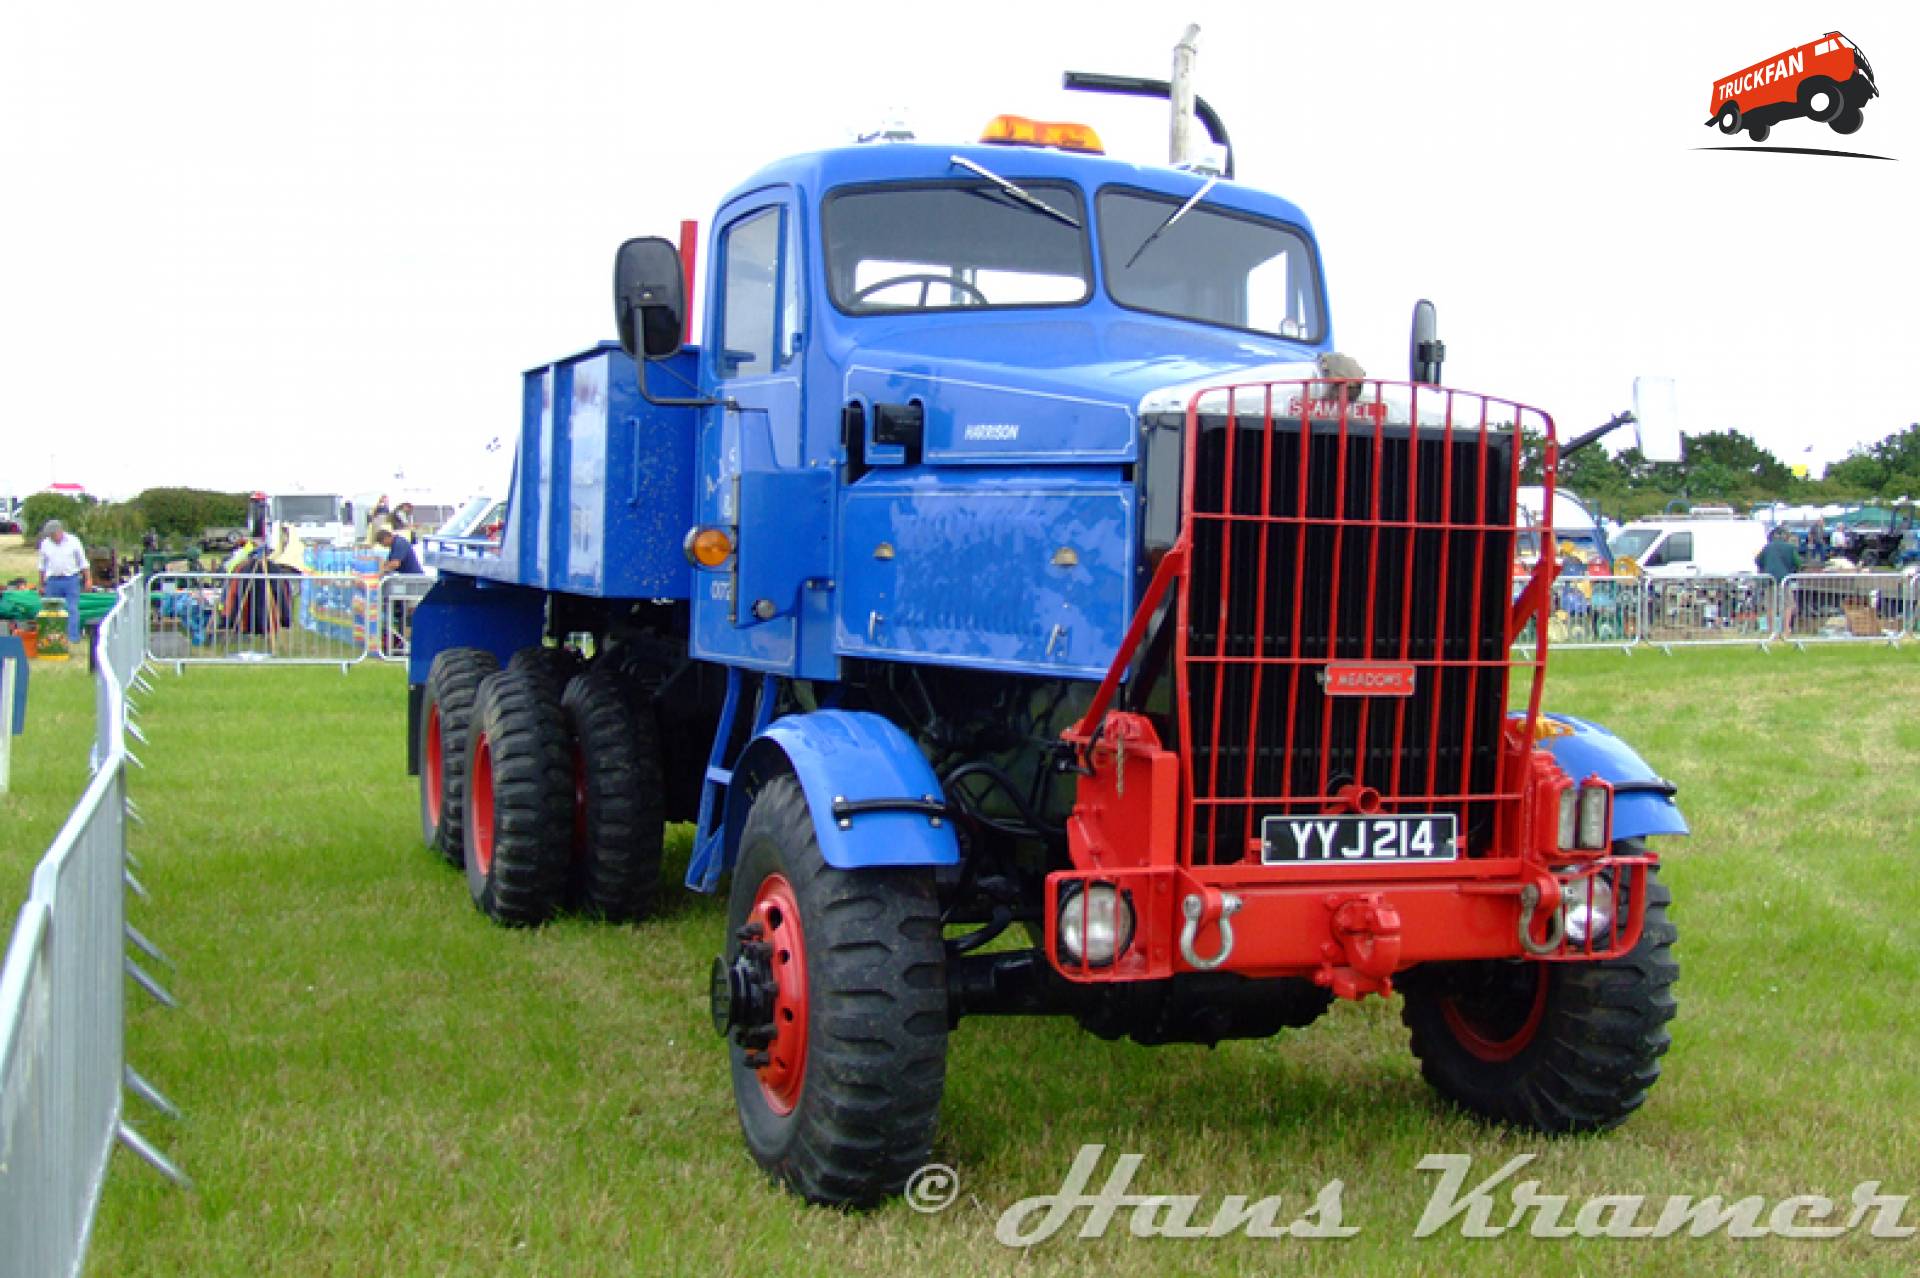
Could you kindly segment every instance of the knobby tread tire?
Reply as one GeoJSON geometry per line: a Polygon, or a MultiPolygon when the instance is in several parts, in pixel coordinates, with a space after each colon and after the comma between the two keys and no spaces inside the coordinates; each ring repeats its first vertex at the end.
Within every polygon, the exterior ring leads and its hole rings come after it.
{"type": "Polygon", "coordinates": [[[583,849],[575,898],[585,912],[616,922],[642,918],[655,892],[659,876],[664,828],[661,763],[652,713],[636,713],[623,678],[596,664],[568,681],[562,701],[566,723],[584,772],[583,849]]]}
{"type": "Polygon", "coordinates": [[[483,732],[490,745],[493,783],[494,843],[491,870],[481,873],[476,855],[470,793],[465,843],[468,884],[476,906],[495,921],[508,926],[531,926],[546,922],[562,903],[567,883],[572,830],[573,784],[571,748],[559,700],[550,682],[533,673],[509,670],[488,677],[480,689],[468,752],[471,759],[483,732]]]}
{"type": "Polygon", "coordinates": [[[1454,975],[1447,970],[1468,965],[1437,965],[1412,970],[1396,981],[1405,996],[1402,1015],[1426,1081],[1443,1097],[1481,1118],[1548,1134],[1591,1132],[1614,1128],[1643,1105],[1660,1072],[1660,1058],[1671,1044],[1667,1026],[1677,1012],[1672,990],[1680,971],[1672,952],[1678,933],[1668,917],[1671,894],[1652,868],[1648,876],[1648,897],[1642,935],[1635,948],[1619,959],[1586,963],[1544,963],[1549,984],[1543,1016],[1531,1040],[1510,1060],[1491,1062],[1471,1054],[1459,1041],[1443,1013],[1454,975]]]}
{"type": "Polygon", "coordinates": [[[945,1077],[948,1025],[944,946],[932,876],[919,869],[837,870],[823,861],[803,791],[791,776],[775,778],[758,794],[745,822],[729,903],[728,962],[739,950],[737,935],[760,885],[769,874],[785,874],[799,902],[809,991],[807,1059],[801,1093],[791,1113],[781,1116],[768,1106],[757,1075],[744,1064],[740,1046],[730,1045],[733,1088],[751,1155],[772,1178],[813,1203],[865,1208],[901,1191],[911,1173],[929,1161],[945,1077]]]}
{"type": "Polygon", "coordinates": [[[558,698],[568,683],[581,669],[581,660],[568,649],[539,645],[519,649],[513,653],[506,668],[510,671],[532,675],[547,681],[553,686],[554,697],[558,698]]]}
{"type": "Polygon", "coordinates": [[[465,647],[445,650],[435,656],[425,688],[420,716],[421,810],[424,841],[454,866],[463,865],[465,793],[470,727],[480,684],[498,669],[497,659],[487,650],[465,647]],[[442,762],[438,824],[434,823],[429,795],[431,779],[426,763],[428,726],[435,706],[440,712],[442,762]]]}

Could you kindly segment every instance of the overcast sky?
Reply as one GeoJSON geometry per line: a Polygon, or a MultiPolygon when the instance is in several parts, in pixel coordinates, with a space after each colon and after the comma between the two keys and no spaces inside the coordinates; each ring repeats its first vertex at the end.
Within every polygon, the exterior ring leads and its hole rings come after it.
{"type": "Polygon", "coordinates": [[[95,4],[0,0],[0,441],[0,494],[71,480],[110,496],[157,484],[355,491],[417,486],[466,491],[506,467],[485,445],[517,431],[518,371],[610,336],[609,266],[619,240],[708,218],[719,196],[766,159],[843,142],[897,112],[926,140],[965,141],[1001,111],[1094,123],[1116,155],[1164,159],[1165,107],[1059,91],[1064,68],[1164,76],[1184,22],[1203,25],[1198,86],[1230,126],[1242,180],[1294,198],[1313,219],[1325,257],[1336,339],[1376,374],[1404,377],[1407,313],[1416,296],[1437,301],[1452,384],[1540,404],[1570,433],[1626,407],[1636,372],[1675,375],[1690,429],[1742,428],[1789,460],[1829,461],[1920,418],[1912,369],[1920,342],[1920,6],[1905,4],[1133,4],[548,3],[95,4]],[[1884,93],[1851,138],[1803,120],[1779,125],[1769,143],[1869,151],[1899,162],[1694,150],[1727,140],[1704,126],[1713,80],[1831,29],[1846,32],[1869,56],[1884,93]]]}

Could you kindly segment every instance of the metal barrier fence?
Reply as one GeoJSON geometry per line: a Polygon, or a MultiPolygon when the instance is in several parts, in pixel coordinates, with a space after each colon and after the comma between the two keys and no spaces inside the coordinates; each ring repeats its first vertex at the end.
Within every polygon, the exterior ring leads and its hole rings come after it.
{"type": "MultiPolygon", "coordinates": [[[[1641,639],[1644,577],[1588,576],[1563,576],[1554,582],[1552,614],[1548,634],[1550,648],[1620,648],[1627,651],[1641,639]]],[[[1530,620],[1515,646],[1530,649],[1534,644],[1535,625],[1530,620]]],[[[1513,586],[1516,596],[1524,587],[1528,578],[1517,578],[1513,586]]]]}
{"type": "Polygon", "coordinates": [[[413,611],[433,584],[433,578],[423,574],[392,574],[380,580],[377,598],[377,625],[368,640],[371,653],[383,661],[405,661],[409,655],[413,611]]]}
{"type": "Polygon", "coordinates": [[[101,714],[91,783],[35,872],[0,970],[0,1278],[79,1273],[113,1145],[116,1140],[183,1185],[186,1177],[122,1117],[123,1086],[172,1116],[178,1112],[124,1061],[124,973],[169,1006],[173,999],[124,951],[128,941],[155,959],[165,957],[125,921],[125,888],[144,894],[128,868],[127,826],[140,818],[127,793],[128,689],[138,685],[146,583],[137,577],[99,628],[95,642],[101,714]]]}
{"type": "Polygon", "coordinates": [[[1643,594],[1643,642],[1660,647],[1718,645],[1764,645],[1777,638],[1780,625],[1777,583],[1764,574],[1739,574],[1722,577],[1648,577],[1643,594]]]}
{"type": "MultiPolygon", "coordinates": [[[[1734,645],[1765,647],[1774,642],[1893,641],[1920,633],[1920,575],[1884,573],[1799,573],[1780,583],[1762,574],[1674,577],[1561,576],[1553,585],[1553,614],[1548,635],[1550,647],[1567,649],[1651,646],[1669,650],[1681,646],[1734,645]]],[[[1536,629],[1530,621],[1514,646],[1531,649],[1536,629]]],[[[1516,598],[1527,579],[1515,579],[1516,598]]]]}
{"type": "Polygon", "coordinates": [[[1799,647],[1811,642],[1873,641],[1895,643],[1916,627],[1916,579],[1910,575],[1879,573],[1815,573],[1790,575],[1785,582],[1786,637],[1799,647]]]}
{"type": "Polygon", "coordinates": [[[356,577],[250,573],[166,573],[150,577],[147,599],[148,658],[180,668],[189,664],[246,663],[350,665],[365,658],[365,589],[356,577]]]}
{"type": "Polygon", "coordinates": [[[216,573],[165,572],[151,576],[147,592],[145,657],[181,669],[188,664],[334,664],[345,670],[369,657],[402,661],[407,655],[413,609],[433,582],[425,575],[216,573]]]}

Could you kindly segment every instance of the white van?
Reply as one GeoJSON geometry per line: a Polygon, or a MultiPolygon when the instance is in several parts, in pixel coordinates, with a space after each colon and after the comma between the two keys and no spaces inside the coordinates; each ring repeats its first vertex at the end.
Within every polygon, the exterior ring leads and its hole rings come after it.
{"type": "Polygon", "coordinates": [[[1631,558],[1648,577],[1748,575],[1756,571],[1755,559],[1767,542],[1768,527],[1759,520],[1734,518],[1647,519],[1630,523],[1610,542],[1616,561],[1631,558]]]}

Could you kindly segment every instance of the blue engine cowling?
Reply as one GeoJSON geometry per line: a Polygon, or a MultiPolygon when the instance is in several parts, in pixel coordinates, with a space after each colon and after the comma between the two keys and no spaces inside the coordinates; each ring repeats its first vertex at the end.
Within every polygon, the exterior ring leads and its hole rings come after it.
{"type": "Polygon", "coordinates": [[[1546,736],[1541,742],[1563,770],[1577,782],[1595,774],[1614,785],[1613,833],[1616,840],[1655,835],[1688,835],[1691,831],[1674,798],[1674,786],[1657,774],[1630,746],[1602,726],[1564,714],[1544,714],[1543,718],[1569,728],[1570,732],[1546,736]]]}

